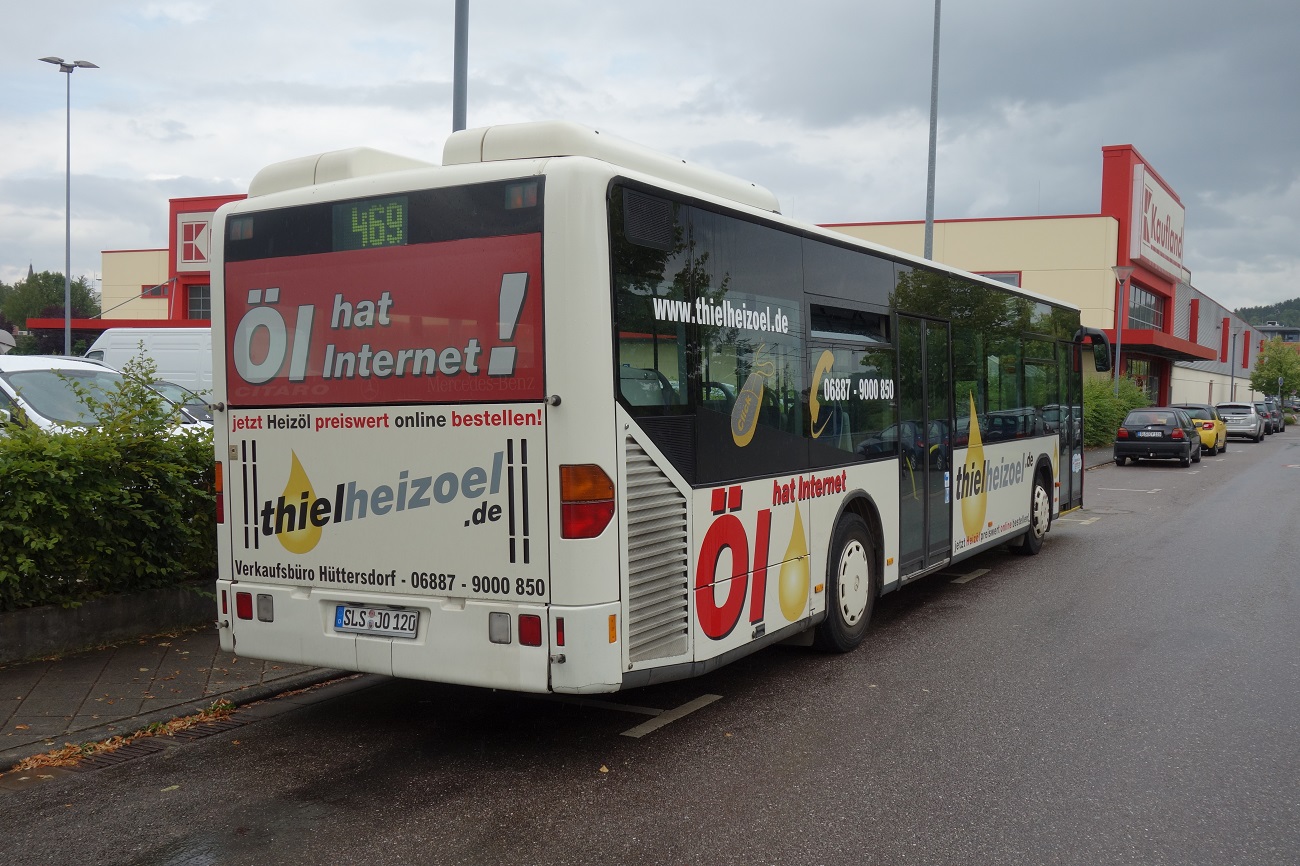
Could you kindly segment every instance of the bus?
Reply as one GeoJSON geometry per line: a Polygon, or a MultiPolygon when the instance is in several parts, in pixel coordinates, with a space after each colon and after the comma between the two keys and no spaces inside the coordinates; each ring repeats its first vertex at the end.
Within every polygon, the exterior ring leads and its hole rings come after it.
{"type": "Polygon", "coordinates": [[[253,177],[247,199],[223,205],[214,216],[213,327],[219,551],[217,601],[221,648],[247,657],[522,692],[603,693],[698,675],[780,641],[845,653],[861,644],[877,597],[997,545],[1037,554],[1056,516],[1083,504],[1082,425],[1059,420],[1080,417],[1084,357],[1108,370],[1110,350],[1102,332],[1081,326],[1078,308],[784,217],[769,190],[575,124],[548,122],[457,131],[447,139],[441,166],[360,148],[273,164],[253,177]]]}

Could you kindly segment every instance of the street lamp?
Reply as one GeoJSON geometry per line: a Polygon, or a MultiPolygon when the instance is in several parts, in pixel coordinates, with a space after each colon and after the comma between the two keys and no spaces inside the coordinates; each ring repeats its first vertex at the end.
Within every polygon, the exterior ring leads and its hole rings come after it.
{"type": "Polygon", "coordinates": [[[70,279],[70,87],[71,73],[77,68],[100,68],[95,64],[85,60],[66,61],[58,57],[39,57],[41,61],[57,65],[61,73],[67,74],[66,99],[66,162],[65,185],[65,304],[64,355],[71,355],[71,302],[70,279]]]}
{"type": "Polygon", "coordinates": [[[1118,396],[1121,367],[1122,333],[1124,320],[1127,316],[1128,282],[1135,268],[1131,266],[1116,266],[1112,267],[1117,282],[1116,319],[1116,337],[1114,367],[1114,394],[1118,396]]]}

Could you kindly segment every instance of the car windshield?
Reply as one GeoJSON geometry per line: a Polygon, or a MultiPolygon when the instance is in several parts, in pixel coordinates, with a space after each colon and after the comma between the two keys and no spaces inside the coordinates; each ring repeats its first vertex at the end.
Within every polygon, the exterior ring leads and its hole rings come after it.
{"type": "Polygon", "coordinates": [[[1240,416],[1250,414],[1250,408],[1242,406],[1221,406],[1217,408],[1222,416],[1240,416]]]}
{"type": "Polygon", "coordinates": [[[151,383],[153,388],[164,396],[169,401],[184,408],[186,414],[189,418],[200,421],[212,422],[212,418],[205,401],[193,392],[178,384],[165,381],[156,381],[151,383]]]}
{"type": "Polygon", "coordinates": [[[104,400],[107,394],[115,390],[122,378],[118,372],[107,369],[97,370],[67,369],[43,369],[11,372],[5,379],[34,412],[56,423],[84,425],[94,423],[94,416],[78,391],[78,386],[88,398],[104,400]]]}
{"type": "Polygon", "coordinates": [[[1191,418],[1196,419],[1208,420],[1212,418],[1210,412],[1204,409],[1196,408],[1185,408],[1184,410],[1191,418]]]}

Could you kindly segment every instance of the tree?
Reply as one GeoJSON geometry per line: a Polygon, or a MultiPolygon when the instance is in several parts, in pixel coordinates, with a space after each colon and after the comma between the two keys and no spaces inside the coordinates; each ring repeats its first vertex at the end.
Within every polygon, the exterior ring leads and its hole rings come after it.
{"type": "MultiPolygon", "coordinates": [[[[21,282],[15,284],[6,292],[0,292],[0,311],[7,319],[25,329],[29,318],[62,318],[64,314],[64,298],[65,282],[63,273],[44,271],[33,274],[21,282]]],[[[79,318],[87,318],[100,314],[100,302],[83,276],[71,281],[72,316],[79,318]]]]}
{"type": "Polygon", "coordinates": [[[1300,353],[1279,338],[1274,338],[1266,342],[1257,359],[1250,379],[1252,389],[1264,394],[1290,396],[1300,391],[1300,353]]]}

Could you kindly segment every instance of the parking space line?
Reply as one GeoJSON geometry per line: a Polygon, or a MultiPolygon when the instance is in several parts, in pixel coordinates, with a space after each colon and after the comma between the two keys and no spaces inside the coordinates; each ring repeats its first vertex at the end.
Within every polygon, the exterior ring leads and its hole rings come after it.
{"type": "Polygon", "coordinates": [[[956,584],[963,584],[989,573],[990,569],[985,568],[981,568],[955,578],[949,582],[956,584]]]}
{"type": "Polygon", "coordinates": [[[712,703],[720,699],[721,695],[706,694],[674,709],[662,712],[654,718],[622,733],[622,736],[639,738],[712,703]]]}
{"type": "Polygon", "coordinates": [[[1110,488],[1097,487],[1097,491],[1116,492],[1129,492],[1153,494],[1161,492],[1161,488],[1147,489],[1110,488]]]}

